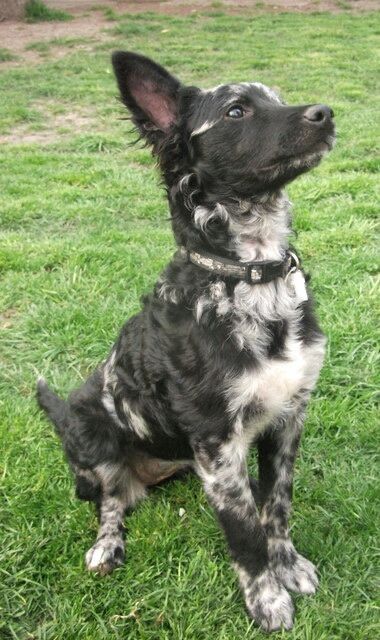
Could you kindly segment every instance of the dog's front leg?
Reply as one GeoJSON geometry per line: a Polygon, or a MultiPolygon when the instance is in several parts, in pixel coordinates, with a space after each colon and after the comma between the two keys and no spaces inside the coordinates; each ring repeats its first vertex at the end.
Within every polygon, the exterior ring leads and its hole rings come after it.
{"type": "Polygon", "coordinates": [[[261,521],[267,534],[270,566],[280,581],[289,589],[298,593],[309,594],[315,593],[318,583],[317,573],[314,565],[296,551],[289,536],[288,522],[291,506],[294,464],[304,421],[304,409],[299,409],[295,414],[280,422],[269,432],[260,439],[258,443],[259,476],[260,494],[262,505],[261,521]]]}
{"type": "Polygon", "coordinates": [[[226,537],[235,568],[238,574],[248,610],[255,621],[269,632],[283,627],[287,629],[292,628],[293,608],[291,598],[269,566],[266,532],[262,526],[251,489],[246,463],[244,447],[232,440],[218,445],[208,442],[199,443],[194,447],[196,471],[202,480],[207,496],[217,515],[226,537]]]}

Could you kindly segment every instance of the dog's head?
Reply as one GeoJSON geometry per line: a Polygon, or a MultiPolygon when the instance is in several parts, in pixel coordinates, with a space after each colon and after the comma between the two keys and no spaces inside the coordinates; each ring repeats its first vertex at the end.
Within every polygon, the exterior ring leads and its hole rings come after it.
{"type": "Polygon", "coordinates": [[[113,56],[113,63],[122,99],[131,112],[133,121],[144,138],[153,145],[154,151],[158,156],[169,187],[185,173],[195,175],[202,190],[207,192],[209,200],[225,198],[248,198],[265,193],[272,193],[304,172],[317,165],[334,143],[333,111],[324,104],[292,106],[285,105],[274,91],[259,83],[246,83],[223,85],[207,90],[184,86],[165,69],[148,58],[129,52],[116,52],[113,56]]]}

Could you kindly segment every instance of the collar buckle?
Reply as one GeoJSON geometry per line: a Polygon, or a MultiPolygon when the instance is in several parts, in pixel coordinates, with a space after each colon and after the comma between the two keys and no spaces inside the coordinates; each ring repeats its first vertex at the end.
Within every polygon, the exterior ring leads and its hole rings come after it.
{"type": "Polygon", "coordinates": [[[261,265],[255,264],[251,264],[246,267],[246,276],[245,280],[250,284],[254,284],[262,282],[263,273],[263,269],[261,265]]]}

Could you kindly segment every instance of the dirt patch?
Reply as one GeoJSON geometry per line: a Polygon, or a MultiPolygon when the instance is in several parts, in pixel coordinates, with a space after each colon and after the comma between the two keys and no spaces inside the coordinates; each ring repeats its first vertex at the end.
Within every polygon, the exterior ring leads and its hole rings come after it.
{"type": "Polygon", "coordinates": [[[17,310],[13,308],[8,308],[0,314],[0,330],[8,329],[9,328],[13,326],[15,317],[16,316],[18,315],[18,310],[17,310]]]}
{"type": "MultiPolygon", "coordinates": [[[[68,22],[48,22],[29,24],[24,22],[6,21],[0,23],[0,45],[18,59],[0,64],[0,69],[18,66],[28,63],[39,63],[45,58],[36,50],[28,50],[27,47],[36,42],[49,42],[54,39],[67,38],[83,38],[93,40],[96,45],[107,40],[108,36],[102,32],[104,28],[109,28],[111,23],[105,19],[103,13],[96,11],[87,16],[79,16],[68,22]]],[[[53,46],[49,55],[49,59],[58,59],[70,53],[71,49],[66,47],[53,46]]]]}
{"type": "Polygon", "coordinates": [[[42,124],[38,129],[33,130],[34,125],[31,123],[25,123],[14,126],[9,133],[0,135],[0,143],[15,144],[28,144],[32,143],[41,144],[46,144],[53,143],[62,139],[71,137],[73,134],[89,132],[94,130],[97,120],[94,113],[89,110],[77,109],[75,112],[67,110],[67,105],[63,105],[53,101],[39,101],[31,104],[31,108],[41,115],[42,124]]]}
{"type": "MultiPolygon", "coordinates": [[[[379,9],[378,0],[243,0],[108,0],[104,1],[100,0],[98,4],[115,9],[117,13],[153,11],[166,14],[188,14],[195,11],[220,11],[238,13],[257,12],[258,10],[271,9],[275,11],[295,11],[299,12],[320,11],[336,11],[348,9],[361,11],[379,9]]],[[[89,0],[50,0],[49,5],[65,10],[75,15],[96,6],[96,2],[89,0]]]]}
{"type": "Polygon", "coordinates": [[[26,0],[0,0],[0,20],[11,19],[21,19],[24,14],[24,10],[26,2],[26,0]]]}

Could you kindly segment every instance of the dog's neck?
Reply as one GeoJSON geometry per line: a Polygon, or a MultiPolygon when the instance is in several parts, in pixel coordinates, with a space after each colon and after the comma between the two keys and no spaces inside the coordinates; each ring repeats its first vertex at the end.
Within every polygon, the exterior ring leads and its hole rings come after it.
{"type": "Polygon", "coordinates": [[[279,191],[274,194],[267,194],[257,198],[240,200],[232,198],[225,202],[208,203],[206,197],[190,188],[190,178],[186,175],[171,191],[170,198],[173,221],[173,228],[177,241],[189,250],[210,251],[215,254],[245,262],[265,260],[282,260],[289,245],[288,238],[292,232],[289,201],[284,193],[279,191]]]}
{"type": "Polygon", "coordinates": [[[288,238],[291,233],[290,204],[285,194],[281,193],[275,195],[264,197],[260,200],[239,202],[239,210],[229,209],[229,249],[233,251],[242,262],[247,262],[265,260],[282,260],[285,252],[288,247],[288,238]]]}

